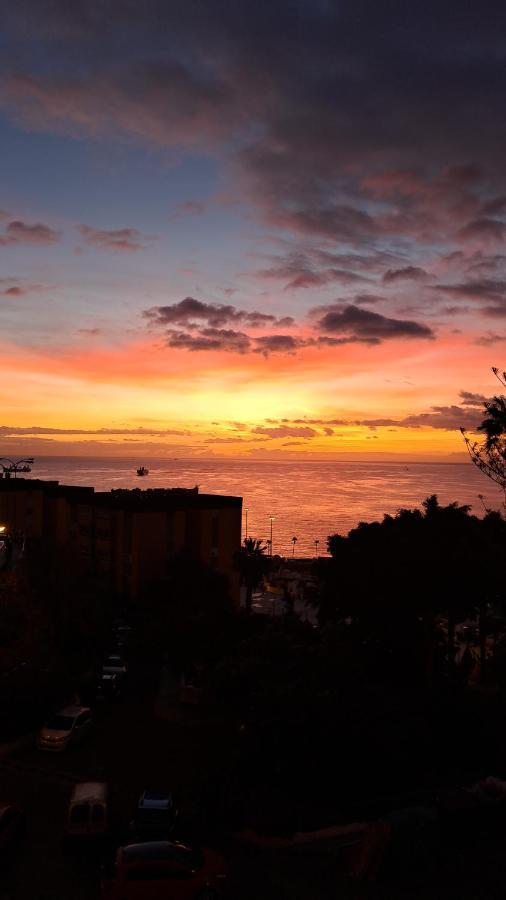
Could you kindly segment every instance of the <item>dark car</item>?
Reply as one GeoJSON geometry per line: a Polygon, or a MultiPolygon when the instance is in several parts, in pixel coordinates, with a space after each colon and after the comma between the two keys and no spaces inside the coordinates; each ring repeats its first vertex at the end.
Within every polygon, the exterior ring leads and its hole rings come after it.
{"type": "Polygon", "coordinates": [[[145,790],[140,796],[132,825],[132,830],[138,840],[153,840],[159,838],[167,838],[174,830],[179,811],[178,805],[172,792],[156,790],[145,790]]]}
{"type": "Polygon", "coordinates": [[[23,809],[15,804],[7,804],[0,806],[0,856],[5,857],[13,850],[25,835],[26,827],[25,815],[23,809]]]}
{"type": "Polygon", "coordinates": [[[102,666],[102,673],[113,673],[122,676],[126,676],[128,672],[128,667],[125,660],[122,655],[116,653],[110,654],[104,659],[102,666]]]}
{"type": "Polygon", "coordinates": [[[117,699],[121,696],[122,691],[121,676],[116,673],[110,672],[102,672],[98,678],[96,686],[95,696],[97,700],[111,701],[117,699]]]}

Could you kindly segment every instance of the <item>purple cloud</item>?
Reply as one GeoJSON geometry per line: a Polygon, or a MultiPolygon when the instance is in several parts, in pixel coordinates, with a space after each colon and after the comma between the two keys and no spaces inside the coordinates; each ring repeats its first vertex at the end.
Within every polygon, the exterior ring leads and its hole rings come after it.
{"type": "Polygon", "coordinates": [[[402,281],[410,281],[423,282],[430,278],[429,274],[423,269],[419,267],[410,265],[399,269],[394,270],[390,269],[385,272],[383,276],[383,282],[386,284],[390,284],[402,281]]]}
{"type": "Polygon", "coordinates": [[[18,279],[4,278],[0,278],[0,296],[11,297],[20,297],[35,292],[41,291],[46,289],[44,285],[38,284],[31,284],[18,279]]]}
{"type": "Polygon", "coordinates": [[[489,241],[500,242],[504,239],[506,232],[506,223],[496,219],[486,218],[480,218],[472,221],[458,231],[458,236],[465,241],[474,239],[489,241]]]}
{"type": "Polygon", "coordinates": [[[483,335],[476,339],[476,344],[483,346],[492,346],[498,343],[505,342],[506,340],[506,333],[500,334],[489,331],[489,332],[483,335]]]}
{"type": "Polygon", "coordinates": [[[251,347],[250,339],[247,334],[230,329],[221,329],[210,327],[201,330],[194,334],[180,331],[167,330],[167,345],[172,348],[193,351],[220,351],[242,353],[248,352],[251,347]]]}
{"type": "Polygon", "coordinates": [[[506,316],[506,280],[498,279],[478,279],[452,284],[441,284],[433,288],[439,292],[449,294],[469,300],[473,300],[483,305],[480,311],[485,315],[493,317],[501,317],[506,316]]]}
{"type": "Polygon", "coordinates": [[[365,343],[376,344],[386,340],[399,338],[418,339],[434,339],[434,332],[427,326],[414,321],[390,318],[368,310],[362,309],[353,305],[334,304],[327,307],[318,307],[312,310],[312,315],[321,315],[317,322],[318,327],[325,332],[340,333],[365,343]]]}
{"type": "Polygon", "coordinates": [[[190,296],[179,302],[166,306],[153,307],[144,311],[143,315],[151,321],[156,326],[178,325],[192,328],[204,322],[213,327],[219,328],[227,324],[235,322],[241,322],[253,327],[259,327],[265,325],[286,326],[294,323],[291,317],[278,318],[272,314],[255,311],[240,310],[229,304],[218,304],[203,302],[190,296]]]}
{"type": "Polygon", "coordinates": [[[42,223],[29,224],[20,220],[12,220],[7,225],[3,234],[0,234],[0,246],[5,246],[19,244],[48,245],[54,244],[59,242],[61,238],[61,233],[42,223]]]}
{"type": "Polygon", "coordinates": [[[300,348],[308,345],[308,341],[304,339],[281,334],[279,335],[272,335],[264,336],[255,339],[255,351],[261,353],[266,356],[272,353],[293,353],[300,348]]]}

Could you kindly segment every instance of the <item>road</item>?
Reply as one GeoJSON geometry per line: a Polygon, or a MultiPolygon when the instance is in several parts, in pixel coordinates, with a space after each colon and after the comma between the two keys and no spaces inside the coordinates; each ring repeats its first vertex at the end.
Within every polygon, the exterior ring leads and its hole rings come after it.
{"type": "MultiPolygon", "coordinates": [[[[223,742],[223,724],[211,719],[199,708],[180,709],[173,684],[165,671],[161,679],[151,670],[138,670],[134,674],[134,685],[122,701],[112,704],[104,704],[94,709],[94,730],[84,744],[60,753],[38,751],[32,736],[0,752],[0,802],[17,802],[26,809],[28,824],[27,840],[6,867],[0,890],[0,900],[99,900],[100,864],[96,859],[71,855],[63,848],[63,835],[68,802],[73,784],[83,780],[106,780],[110,786],[113,820],[119,833],[126,832],[141,791],[147,787],[175,789],[181,798],[183,827],[195,835],[202,827],[200,799],[210,771],[219,768],[223,742]]],[[[232,898],[254,900],[259,897],[272,898],[334,897],[335,865],[318,861],[320,892],[314,893],[314,863],[300,859],[296,867],[289,854],[276,854],[276,866],[270,852],[242,849],[236,846],[226,854],[231,866],[232,898]]]]}
{"type": "MultiPolygon", "coordinates": [[[[83,745],[58,754],[40,752],[30,737],[0,751],[0,803],[12,801],[24,806],[28,821],[27,839],[2,872],[0,900],[100,900],[100,867],[98,859],[71,855],[63,849],[63,834],[69,795],[76,780],[104,779],[110,784],[114,822],[120,833],[126,831],[140,793],[147,787],[172,788],[180,794],[187,829],[198,832],[200,826],[209,829],[199,818],[201,793],[213,769],[219,766],[224,740],[223,723],[209,718],[200,708],[181,709],[174,694],[174,684],[165,671],[160,683],[159,672],[139,669],[134,673],[133,686],[122,702],[101,705],[94,710],[94,731],[83,745]]],[[[303,850],[275,851],[243,848],[233,841],[226,849],[231,875],[230,900],[358,900],[396,900],[400,898],[448,898],[503,897],[506,868],[502,837],[477,851],[466,848],[424,884],[356,884],[347,879],[346,868],[330,848],[318,844],[303,850]]]]}
{"type": "Polygon", "coordinates": [[[120,833],[126,832],[140,794],[147,787],[176,789],[181,796],[183,808],[191,819],[197,806],[201,782],[212,754],[213,723],[208,728],[209,741],[202,741],[203,718],[183,712],[166,694],[163,709],[159,709],[153,671],[134,672],[135,684],[122,701],[94,707],[94,730],[85,743],[60,753],[39,752],[32,736],[0,756],[0,802],[17,802],[26,809],[28,824],[27,842],[9,865],[0,894],[0,900],[15,898],[22,900],[90,900],[98,896],[99,868],[95,861],[81,861],[63,851],[62,842],[67,806],[73,783],[85,780],[105,780],[110,785],[113,820],[120,833]]]}

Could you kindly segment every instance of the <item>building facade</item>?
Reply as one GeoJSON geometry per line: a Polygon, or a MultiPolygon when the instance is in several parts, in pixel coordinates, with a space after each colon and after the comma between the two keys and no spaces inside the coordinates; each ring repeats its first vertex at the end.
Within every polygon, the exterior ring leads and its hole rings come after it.
{"type": "Polygon", "coordinates": [[[93,488],[60,485],[57,481],[13,478],[0,480],[0,520],[13,534],[18,533],[30,539],[46,542],[78,559],[84,570],[100,575],[116,595],[135,599],[143,590],[167,577],[174,559],[181,556],[210,566],[217,572],[228,577],[233,602],[239,604],[239,577],[234,560],[241,544],[242,498],[199,493],[197,488],[115,490],[108,492],[96,492],[93,488]]]}

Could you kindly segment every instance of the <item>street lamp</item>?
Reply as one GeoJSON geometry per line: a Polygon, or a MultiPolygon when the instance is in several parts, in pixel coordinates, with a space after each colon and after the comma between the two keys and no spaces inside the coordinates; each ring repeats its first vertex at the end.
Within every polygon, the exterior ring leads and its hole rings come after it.
{"type": "Polygon", "coordinates": [[[273,524],[274,518],[272,515],[270,518],[270,555],[272,558],[273,552],[273,524]]]}
{"type": "Polygon", "coordinates": [[[245,539],[249,538],[248,537],[248,516],[249,508],[246,507],[245,510],[245,539]]]}
{"type": "Polygon", "coordinates": [[[315,539],[314,543],[315,545],[315,553],[317,559],[318,557],[318,551],[319,539],[315,539]]]}

